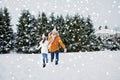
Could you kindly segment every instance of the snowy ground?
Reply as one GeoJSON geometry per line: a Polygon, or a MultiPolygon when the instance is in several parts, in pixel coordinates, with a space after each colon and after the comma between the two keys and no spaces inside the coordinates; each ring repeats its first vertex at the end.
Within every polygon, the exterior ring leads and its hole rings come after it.
{"type": "MultiPolygon", "coordinates": [[[[115,52],[107,51],[101,51],[99,52],[87,52],[81,53],[83,52],[78,53],[74,53],[60,54],[60,61],[58,66],[54,65],[54,63],[49,62],[46,67],[47,68],[42,68],[41,58],[41,54],[5,54],[0,55],[0,80],[120,80],[120,51],[113,51],[115,52]]],[[[50,58],[50,55],[49,56],[50,58]]]]}

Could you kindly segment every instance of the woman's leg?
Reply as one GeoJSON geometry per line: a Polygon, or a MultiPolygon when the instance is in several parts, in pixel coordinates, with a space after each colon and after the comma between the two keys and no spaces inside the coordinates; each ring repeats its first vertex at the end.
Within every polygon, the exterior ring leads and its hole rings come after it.
{"type": "Polygon", "coordinates": [[[46,63],[48,63],[48,54],[46,52],[45,56],[46,60],[46,63]]]}
{"type": "Polygon", "coordinates": [[[42,52],[43,64],[45,64],[45,54],[43,53],[42,52]]]}

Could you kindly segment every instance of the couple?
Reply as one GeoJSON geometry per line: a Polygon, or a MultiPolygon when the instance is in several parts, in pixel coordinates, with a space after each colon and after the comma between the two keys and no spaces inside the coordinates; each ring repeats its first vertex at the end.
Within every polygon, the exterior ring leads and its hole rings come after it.
{"type": "Polygon", "coordinates": [[[58,65],[59,57],[59,43],[61,45],[64,50],[64,52],[66,52],[66,48],[61,39],[57,31],[56,32],[56,28],[55,28],[51,31],[53,32],[50,32],[48,36],[48,41],[44,34],[42,36],[42,40],[40,42],[40,46],[39,46],[41,49],[41,51],[43,59],[43,69],[46,65],[47,62],[48,64],[48,59],[47,55],[48,51],[48,49],[51,54],[51,61],[52,63],[54,59],[54,55],[56,59],[55,60],[55,65],[58,65]]]}

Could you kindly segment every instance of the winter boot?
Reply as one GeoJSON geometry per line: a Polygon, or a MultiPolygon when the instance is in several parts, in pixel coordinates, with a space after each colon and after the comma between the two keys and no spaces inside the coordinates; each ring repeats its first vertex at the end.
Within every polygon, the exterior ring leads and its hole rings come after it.
{"type": "Polygon", "coordinates": [[[55,61],[55,65],[58,65],[58,61],[55,61]]]}
{"type": "Polygon", "coordinates": [[[53,59],[51,59],[51,62],[53,62],[53,59]]]}
{"type": "Polygon", "coordinates": [[[46,64],[43,64],[43,68],[45,68],[46,64]]]}

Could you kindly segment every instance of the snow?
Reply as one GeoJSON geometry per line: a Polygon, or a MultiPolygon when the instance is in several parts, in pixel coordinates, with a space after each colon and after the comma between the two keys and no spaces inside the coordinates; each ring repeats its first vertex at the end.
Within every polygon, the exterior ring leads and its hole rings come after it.
{"type": "Polygon", "coordinates": [[[104,33],[109,34],[113,34],[117,33],[113,30],[109,29],[103,29],[96,31],[95,34],[106,34],[104,33]]]}
{"type": "MultiPolygon", "coordinates": [[[[58,65],[54,65],[54,61],[53,63],[49,62],[45,68],[42,68],[41,55],[42,54],[1,54],[0,57],[0,80],[49,80],[47,79],[52,80],[120,80],[120,51],[100,51],[98,52],[82,52],[76,53],[78,52],[68,53],[64,53],[66,54],[61,53],[60,56],[60,61],[58,65]]],[[[49,56],[50,58],[50,55],[49,56]]]]}

